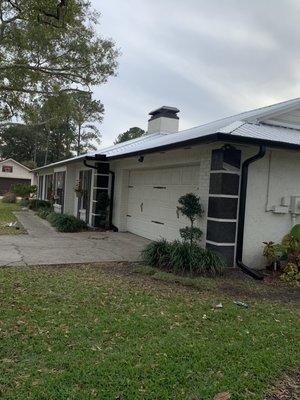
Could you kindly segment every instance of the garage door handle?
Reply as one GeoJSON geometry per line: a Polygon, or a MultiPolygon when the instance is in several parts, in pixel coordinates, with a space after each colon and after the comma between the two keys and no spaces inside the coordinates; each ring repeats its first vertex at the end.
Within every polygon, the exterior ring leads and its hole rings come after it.
{"type": "Polygon", "coordinates": [[[140,206],[141,212],[143,212],[143,203],[141,203],[140,206]]]}
{"type": "Polygon", "coordinates": [[[179,219],[179,209],[177,206],[176,210],[176,214],[178,219],[179,219]]]}

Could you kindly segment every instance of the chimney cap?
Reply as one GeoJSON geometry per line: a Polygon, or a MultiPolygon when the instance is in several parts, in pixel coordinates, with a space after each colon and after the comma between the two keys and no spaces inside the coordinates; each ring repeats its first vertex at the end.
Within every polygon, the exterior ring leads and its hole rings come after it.
{"type": "Polygon", "coordinates": [[[167,106],[163,106],[148,113],[151,115],[150,121],[151,120],[162,117],[172,118],[174,119],[178,119],[180,118],[176,114],[181,111],[178,109],[179,108],[167,106]]]}

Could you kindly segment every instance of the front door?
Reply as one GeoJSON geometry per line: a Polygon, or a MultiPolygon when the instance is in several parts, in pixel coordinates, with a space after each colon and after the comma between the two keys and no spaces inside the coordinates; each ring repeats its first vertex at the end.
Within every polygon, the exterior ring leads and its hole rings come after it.
{"type": "Polygon", "coordinates": [[[92,171],[90,170],[83,170],[79,172],[79,179],[81,190],[81,194],[78,198],[78,202],[77,217],[84,220],[87,224],[89,222],[91,191],[91,185],[92,171]]]}

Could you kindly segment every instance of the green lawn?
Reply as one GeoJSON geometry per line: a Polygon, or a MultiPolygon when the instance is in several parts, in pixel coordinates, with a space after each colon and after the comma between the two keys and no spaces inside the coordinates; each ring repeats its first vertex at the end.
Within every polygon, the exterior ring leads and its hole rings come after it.
{"type": "Polygon", "coordinates": [[[270,296],[271,301],[263,300],[277,288],[247,280],[237,285],[227,278],[213,280],[203,279],[202,287],[199,279],[197,289],[185,287],[176,283],[165,282],[135,273],[126,274],[106,268],[88,266],[84,267],[34,267],[1,269],[0,275],[0,399],[64,400],[69,399],[118,399],[122,400],[151,399],[170,399],[211,400],[218,392],[229,391],[234,399],[262,400],[266,389],[290,369],[294,370],[299,361],[299,311],[296,302],[282,302],[270,296]],[[249,302],[249,308],[239,308],[232,300],[242,300],[249,302]],[[216,309],[212,306],[222,301],[223,309],[216,309]],[[230,290],[225,290],[229,284],[230,290]]]}
{"type": "Polygon", "coordinates": [[[23,226],[19,223],[17,219],[13,213],[13,211],[20,211],[21,208],[20,208],[19,204],[10,204],[2,203],[0,199],[0,235],[6,234],[12,234],[12,235],[25,233],[25,230],[23,226]],[[17,230],[15,227],[5,227],[4,225],[9,222],[14,222],[16,221],[18,222],[17,226],[17,230]]]}

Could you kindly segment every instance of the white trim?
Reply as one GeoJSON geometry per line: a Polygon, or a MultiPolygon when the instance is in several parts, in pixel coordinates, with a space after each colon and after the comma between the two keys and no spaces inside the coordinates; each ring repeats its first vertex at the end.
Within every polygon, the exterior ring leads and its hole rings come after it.
{"type": "Polygon", "coordinates": [[[206,244],[207,243],[218,246],[226,246],[230,247],[229,246],[231,247],[237,245],[234,243],[224,243],[216,242],[208,240],[206,240],[206,244]]]}
{"type": "Polygon", "coordinates": [[[60,167],[54,168],[54,172],[52,173],[65,172],[66,172],[66,166],[62,166],[64,167],[60,167]]]}
{"type": "Polygon", "coordinates": [[[237,222],[237,219],[225,219],[219,218],[207,217],[207,220],[209,220],[217,222],[237,222]]]}
{"type": "Polygon", "coordinates": [[[8,158],[8,159],[1,160],[0,163],[1,164],[5,162],[9,161],[13,162],[21,167],[22,167],[28,171],[30,172],[34,172],[33,171],[24,165],[18,162],[12,158],[8,158]]]}
{"type": "Polygon", "coordinates": [[[216,194],[209,194],[209,197],[222,198],[239,198],[239,195],[232,195],[216,194]]]}
{"type": "Polygon", "coordinates": [[[240,172],[239,171],[225,170],[211,170],[210,173],[219,173],[232,174],[240,176],[240,172]]]}

